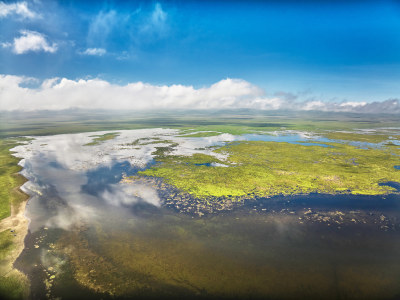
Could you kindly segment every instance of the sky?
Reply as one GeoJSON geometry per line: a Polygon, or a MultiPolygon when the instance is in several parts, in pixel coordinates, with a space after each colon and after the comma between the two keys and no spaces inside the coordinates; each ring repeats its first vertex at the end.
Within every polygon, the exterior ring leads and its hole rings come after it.
{"type": "Polygon", "coordinates": [[[94,1],[57,1],[33,0],[29,1],[0,1],[0,110],[18,110],[84,108],[122,109],[181,108],[242,108],[277,109],[282,108],[335,110],[348,110],[400,112],[400,1],[288,1],[94,1]]]}

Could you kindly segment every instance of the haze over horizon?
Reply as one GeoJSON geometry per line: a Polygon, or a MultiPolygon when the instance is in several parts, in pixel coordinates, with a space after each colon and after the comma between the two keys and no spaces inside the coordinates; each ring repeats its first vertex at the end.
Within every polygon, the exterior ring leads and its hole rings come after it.
{"type": "Polygon", "coordinates": [[[59,1],[34,0],[30,1],[0,1],[0,111],[60,110],[73,108],[90,109],[218,109],[245,108],[269,110],[277,109],[399,113],[400,73],[400,4],[396,1],[302,1],[133,1],[128,3],[121,1],[59,1]]]}

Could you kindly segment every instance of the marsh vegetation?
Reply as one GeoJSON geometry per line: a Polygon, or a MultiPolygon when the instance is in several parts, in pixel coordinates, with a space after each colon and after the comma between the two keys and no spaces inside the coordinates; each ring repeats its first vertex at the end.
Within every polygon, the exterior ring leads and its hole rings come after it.
{"type": "Polygon", "coordinates": [[[232,142],[213,151],[227,155],[227,159],[222,161],[213,156],[201,154],[195,154],[191,156],[164,156],[158,158],[162,163],[140,173],[144,175],[165,178],[168,183],[196,197],[212,199],[212,197],[229,197],[233,199],[244,196],[251,197],[255,196],[268,197],[282,194],[286,195],[316,193],[334,194],[341,193],[362,194],[366,195],[385,194],[396,191],[393,188],[379,184],[391,181],[400,182],[400,173],[393,167],[398,163],[399,147],[393,148],[382,147],[362,149],[358,147],[340,143],[327,143],[332,147],[310,146],[278,142],[248,141],[250,142],[232,142]],[[216,167],[210,166],[214,163],[216,167]]]}
{"type": "MultiPolygon", "coordinates": [[[[395,298],[399,293],[400,266],[397,257],[400,241],[399,192],[395,183],[400,181],[399,161],[400,143],[395,120],[360,122],[350,116],[343,116],[348,122],[340,122],[341,131],[333,131],[338,121],[312,119],[304,121],[295,117],[284,119],[276,115],[269,117],[226,119],[217,124],[202,122],[193,117],[193,125],[183,116],[161,120],[152,125],[171,123],[165,128],[123,130],[128,127],[145,127],[147,123],[116,123],[105,121],[102,128],[109,126],[110,131],[55,135],[35,136],[24,145],[4,141],[3,176],[6,188],[1,200],[7,199],[8,203],[25,203],[15,188],[23,184],[25,179],[14,174],[20,170],[16,163],[24,157],[22,175],[29,180],[23,188],[31,197],[25,213],[31,220],[24,250],[15,265],[30,278],[32,298],[94,299],[105,298],[155,297],[222,298],[241,297],[354,299],[395,298]]],[[[8,229],[0,233],[1,257],[9,259],[16,238],[8,229]]],[[[10,298],[23,296],[21,281],[2,276],[4,292],[10,298]]],[[[76,130],[68,124],[54,132],[67,132],[76,130]]],[[[5,219],[10,213],[10,206],[3,203],[5,219]]],[[[85,128],[97,130],[94,124],[86,124],[85,128]]]]}
{"type": "Polygon", "coordinates": [[[25,276],[13,268],[13,263],[24,247],[23,243],[27,227],[27,223],[23,217],[25,202],[29,197],[18,188],[27,181],[26,179],[18,173],[22,168],[18,165],[19,159],[13,156],[10,149],[18,145],[23,139],[18,140],[14,139],[2,139],[0,142],[0,241],[0,294],[1,298],[20,299],[27,295],[28,289],[27,281],[25,276]]]}

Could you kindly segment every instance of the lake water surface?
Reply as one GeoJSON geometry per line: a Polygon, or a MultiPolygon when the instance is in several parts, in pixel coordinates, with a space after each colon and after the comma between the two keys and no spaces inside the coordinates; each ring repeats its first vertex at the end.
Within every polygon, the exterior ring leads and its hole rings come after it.
{"type": "MultiPolygon", "coordinates": [[[[17,148],[17,155],[25,158],[23,173],[30,181],[23,187],[31,196],[25,213],[31,221],[24,251],[15,265],[27,274],[31,281],[31,298],[94,299],[148,297],[194,298],[347,299],[397,299],[400,295],[400,261],[398,257],[400,249],[400,199],[398,195],[376,196],[332,195],[282,196],[248,202],[234,210],[199,217],[174,211],[163,206],[163,200],[155,186],[143,182],[123,183],[121,179],[154,164],[151,153],[158,144],[132,146],[126,145],[139,138],[179,141],[181,153],[192,153],[213,145],[236,139],[230,136],[193,139],[176,138],[174,130],[149,130],[121,131],[120,137],[97,146],[83,146],[91,140],[90,133],[37,138],[28,145],[17,148]]],[[[292,142],[308,141],[297,138],[289,137],[292,142]]]]}

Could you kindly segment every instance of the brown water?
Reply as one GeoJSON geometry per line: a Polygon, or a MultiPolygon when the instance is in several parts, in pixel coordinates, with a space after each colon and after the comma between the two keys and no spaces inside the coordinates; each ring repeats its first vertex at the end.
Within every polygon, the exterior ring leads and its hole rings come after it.
{"type": "Polygon", "coordinates": [[[28,274],[32,282],[32,299],[43,298],[82,299],[151,297],[250,298],[292,299],[296,298],[341,299],[396,299],[400,294],[400,261],[398,257],[400,247],[398,203],[398,196],[380,197],[356,197],[336,196],[337,208],[332,208],[332,196],[313,195],[300,197],[265,199],[233,211],[200,218],[144,203],[121,207],[99,205],[96,218],[88,219],[82,218],[67,229],[41,227],[29,235],[26,241],[26,248],[16,265],[28,274]]]}

